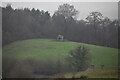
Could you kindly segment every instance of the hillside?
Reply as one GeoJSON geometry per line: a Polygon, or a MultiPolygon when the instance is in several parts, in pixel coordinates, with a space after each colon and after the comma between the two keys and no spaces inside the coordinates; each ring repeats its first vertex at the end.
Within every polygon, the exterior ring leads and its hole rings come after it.
{"type": "Polygon", "coordinates": [[[90,53],[92,58],[92,60],[91,64],[95,65],[95,66],[99,67],[99,66],[104,64],[107,67],[116,67],[118,62],[118,50],[114,48],[105,47],[93,45],[81,43],[76,42],[72,42],[68,41],[60,42],[54,40],[48,39],[33,39],[29,40],[17,41],[5,46],[4,48],[3,46],[3,56],[12,56],[18,59],[32,58],[46,60],[50,60],[48,59],[55,60],[59,59],[65,62],[65,56],[66,58],[69,52],[70,51],[74,49],[79,45],[83,45],[89,48],[90,53]]]}

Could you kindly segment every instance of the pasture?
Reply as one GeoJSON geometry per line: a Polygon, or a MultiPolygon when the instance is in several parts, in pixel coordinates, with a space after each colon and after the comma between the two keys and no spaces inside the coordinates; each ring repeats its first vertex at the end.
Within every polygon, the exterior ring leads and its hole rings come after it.
{"type": "Polygon", "coordinates": [[[118,49],[106,47],[93,45],[89,44],[75,42],[67,41],[61,42],[55,41],[51,39],[30,39],[32,40],[28,40],[18,41],[14,42],[8,45],[3,47],[3,56],[11,56],[20,60],[28,58],[40,59],[45,60],[52,60],[54,61],[58,59],[62,61],[63,62],[65,62],[65,58],[69,55],[68,53],[72,50],[76,48],[77,46],[82,45],[86,46],[88,48],[91,55],[91,65],[95,65],[96,67],[100,67],[100,65],[105,65],[105,67],[114,67],[118,66],[118,49]]]}

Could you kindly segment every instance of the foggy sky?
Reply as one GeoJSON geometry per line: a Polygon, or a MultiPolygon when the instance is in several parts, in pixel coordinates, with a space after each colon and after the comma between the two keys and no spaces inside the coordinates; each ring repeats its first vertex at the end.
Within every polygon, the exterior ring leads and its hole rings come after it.
{"type": "MultiPolygon", "coordinates": [[[[113,20],[114,19],[118,19],[118,3],[116,2],[65,2],[68,3],[74,6],[77,11],[78,9],[79,13],[77,17],[79,19],[84,19],[88,16],[90,12],[95,11],[101,12],[103,15],[103,16],[108,17],[113,20]]],[[[56,10],[57,10],[59,5],[66,3],[64,2],[10,2],[10,4],[11,4],[13,8],[33,8],[41,10],[49,11],[51,15],[52,16],[56,10]]],[[[3,1],[2,6],[6,6],[7,3],[8,5],[8,2],[4,2],[3,1]]]]}

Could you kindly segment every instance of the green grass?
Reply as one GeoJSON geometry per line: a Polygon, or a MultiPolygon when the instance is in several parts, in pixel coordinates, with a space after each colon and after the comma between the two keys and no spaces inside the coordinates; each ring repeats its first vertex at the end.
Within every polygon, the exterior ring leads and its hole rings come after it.
{"type": "Polygon", "coordinates": [[[65,62],[64,60],[66,60],[63,58],[67,57],[69,52],[74,49],[79,45],[83,45],[89,48],[90,53],[92,58],[92,60],[91,64],[92,64],[98,67],[99,66],[103,64],[108,67],[116,67],[118,64],[118,50],[114,48],[112,48],[100,46],[93,45],[81,43],[67,41],[63,42],[60,42],[48,39],[33,39],[29,40],[17,41],[5,46],[4,48],[3,46],[3,56],[10,56],[20,59],[24,59],[29,57],[37,59],[41,59],[46,60],[50,59],[54,60],[59,59],[64,61],[65,62]]]}
{"type": "Polygon", "coordinates": [[[98,69],[91,71],[86,71],[75,73],[69,73],[64,75],[65,78],[72,78],[74,76],[76,78],[80,78],[80,76],[87,76],[89,78],[118,78],[118,70],[115,68],[108,68],[104,69],[98,69]]]}

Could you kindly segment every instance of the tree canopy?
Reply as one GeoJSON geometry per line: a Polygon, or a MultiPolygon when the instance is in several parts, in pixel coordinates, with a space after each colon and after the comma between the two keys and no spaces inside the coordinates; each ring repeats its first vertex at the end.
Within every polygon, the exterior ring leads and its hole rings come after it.
{"type": "Polygon", "coordinates": [[[78,12],[74,7],[73,5],[68,4],[64,4],[59,6],[57,11],[55,12],[56,16],[57,14],[62,15],[66,18],[74,17],[73,18],[78,14],[78,12]]]}
{"type": "Polygon", "coordinates": [[[24,9],[14,9],[9,5],[5,7],[2,7],[2,35],[3,46],[10,43],[14,41],[21,40],[37,38],[49,38],[56,39],[56,38],[59,34],[63,35],[65,39],[72,41],[80,42],[98,45],[113,47],[117,47],[118,37],[118,30],[119,24],[118,20],[110,20],[109,18],[102,16],[102,13],[98,12],[91,12],[89,16],[87,18],[88,21],[84,20],[75,20],[74,18],[78,13],[78,12],[74,7],[73,5],[68,4],[64,4],[59,6],[57,11],[55,12],[53,16],[50,16],[50,13],[47,11],[36,9],[22,8],[24,9]],[[96,36],[93,36],[94,35],[96,36]]]}

